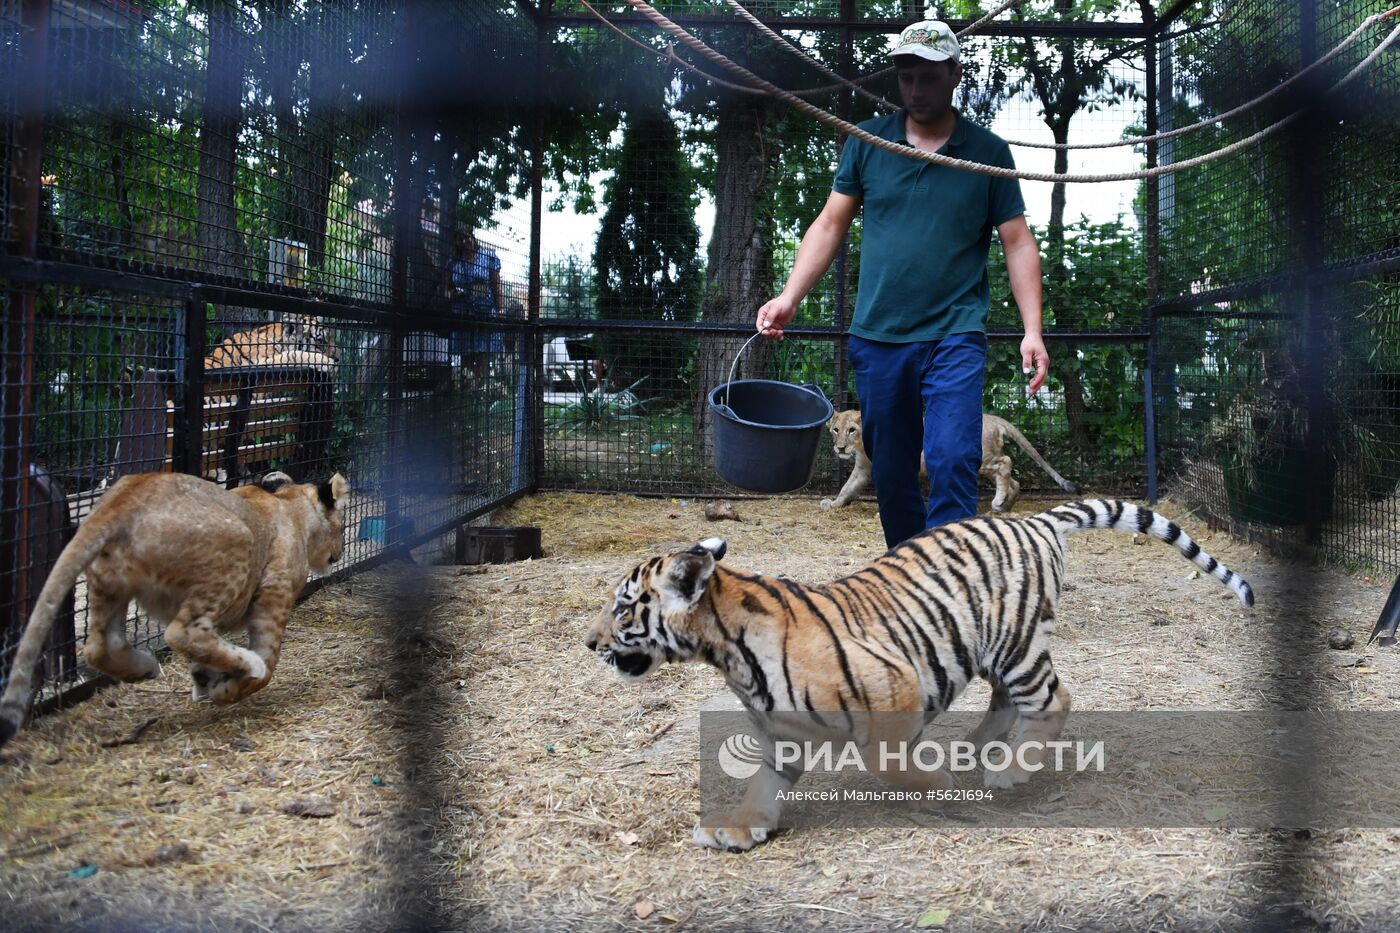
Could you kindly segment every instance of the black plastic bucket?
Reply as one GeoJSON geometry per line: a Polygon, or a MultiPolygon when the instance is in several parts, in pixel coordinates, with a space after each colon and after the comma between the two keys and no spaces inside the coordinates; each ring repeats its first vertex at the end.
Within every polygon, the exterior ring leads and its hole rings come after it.
{"type": "Polygon", "coordinates": [[[817,385],[801,386],[769,380],[740,380],[722,384],[711,391],[707,400],[713,416],[715,466],[717,474],[728,483],[748,491],[773,494],[795,491],[810,481],[824,427],[833,414],[833,407],[817,385]]]}

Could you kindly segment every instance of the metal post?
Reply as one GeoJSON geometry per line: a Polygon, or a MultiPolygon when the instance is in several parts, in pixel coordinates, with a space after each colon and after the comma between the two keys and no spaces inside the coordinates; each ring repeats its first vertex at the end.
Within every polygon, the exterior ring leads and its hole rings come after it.
{"type": "Polygon", "coordinates": [[[42,178],[41,172],[47,102],[48,51],[50,18],[50,0],[23,0],[21,13],[19,86],[16,93],[17,121],[15,136],[18,153],[15,175],[12,179],[12,215],[18,218],[14,232],[18,255],[31,259],[37,256],[38,224],[42,178]]]}
{"type": "MultiPolygon", "coordinates": [[[[849,234],[842,238],[834,263],[834,285],[835,325],[843,334],[849,323],[848,294],[849,234]]],[[[842,20],[838,72],[843,78],[853,78],[853,33],[848,23],[855,18],[855,0],[841,0],[840,15],[842,20]]],[[[845,348],[846,342],[843,336],[836,339],[834,350],[834,384],[832,398],[837,409],[842,410],[851,407],[847,395],[848,372],[845,348]]],[[[850,88],[843,88],[840,93],[838,114],[849,122],[854,96],[850,88]]],[[[845,136],[838,139],[838,156],[845,143],[845,136]]]]}
{"type": "MultiPolygon", "coordinates": [[[[37,285],[25,284],[9,289],[4,322],[4,371],[5,375],[3,453],[0,459],[0,484],[4,484],[0,508],[0,572],[4,573],[11,611],[10,622],[21,626],[29,613],[28,572],[30,563],[29,520],[29,493],[34,431],[33,382],[37,285]]],[[[21,13],[20,57],[22,64],[16,98],[18,117],[15,133],[18,152],[12,184],[11,216],[17,218],[14,233],[18,255],[31,260],[37,256],[43,148],[46,115],[50,0],[24,0],[21,13]]]]}
{"type": "MultiPolygon", "coordinates": [[[[1158,105],[1156,109],[1157,132],[1165,132],[1174,129],[1173,97],[1174,75],[1174,60],[1173,39],[1162,39],[1160,45],[1153,45],[1153,51],[1157,58],[1157,81],[1156,86],[1158,105]]],[[[1160,222],[1169,224],[1174,220],[1176,175],[1167,174],[1159,177],[1154,185],[1149,185],[1149,190],[1156,189],[1160,222]]],[[[1177,140],[1173,138],[1164,140],[1157,144],[1158,164],[1170,164],[1176,161],[1177,140]]]]}
{"type": "Polygon", "coordinates": [[[175,404],[180,417],[173,443],[173,471],[194,475],[202,475],[204,411],[205,310],[206,302],[193,294],[182,305],[180,313],[180,335],[176,358],[175,389],[175,404]]]}
{"type": "MultiPolygon", "coordinates": [[[[404,478],[404,445],[402,419],[403,361],[405,325],[404,317],[408,312],[408,252],[411,242],[410,225],[419,223],[419,193],[415,182],[413,116],[406,112],[407,96],[401,86],[395,99],[397,123],[394,135],[393,241],[391,254],[390,315],[388,342],[388,373],[387,424],[388,456],[385,498],[385,546],[395,548],[409,535],[404,532],[401,505],[401,494],[404,478]]],[[[415,32],[407,22],[403,29],[404,54],[411,57],[416,51],[415,32]]]]}
{"type": "MultiPolygon", "coordinates": [[[[1147,293],[1143,319],[1149,334],[1145,346],[1145,361],[1143,375],[1144,401],[1144,428],[1147,499],[1151,505],[1158,501],[1157,444],[1154,377],[1156,325],[1153,304],[1159,296],[1160,254],[1159,238],[1160,206],[1158,185],[1149,182],[1146,187],[1146,225],[1145,238],[1147,271],[1147,293]]],[[[1145,46],[1145,70],[1147,75],[1146,132],[1149,138],[1157,133],[1159,110],[1164,95],[1169,109],[1172,89],[1167,86],[1163,96],[1156,65],[1156,38],[1151,38],[1145,46]]],[[[1149,0],[1140,0],[1144,23],[1155,37],[1155,13],[1149,0]]],[[[1156,141],[1148,141],[1146,149],[1147,168],[1154,168],[1158,163],[1158,149],[1156,141]]]]}
{"type": "MultiPolygon", "coordinates": [[[[1326,394],[1326,367],[1331,358],[1327,319],[1331,311],[1328,288],[1321,283],[1325,218],[1322,205],[1324,178],[1321,167],[1328,151],[1329,121],[1321,116],[1321,80],[1314,77],[1303,90],[1306,114],[1295,138],[1299,144],[1297,167],[1302,220],[1301,251],[1306,284],[1302,296],[1306,343],[1302,371],[1307,420],[1306,450],[1304,468],[1306,488],[1314,492],[1305,501],[1305,540],[1310,547],[1321,545],[1321,527],[1334,487],[1327,475],[1333,468],[1327,452],[1331,447],[1330,415],[1326,394]]],[[[1315,0],[1303,0],[1300,12],[1300,65],[1305,68],[1317,59],[1317,6],[1315,0]]]]}
{"type": "MultiPolygon", "coordinates": [[[[1307,676],[1325,665],[1326,648],[1304,634],[1310,622],[1334,607],[1332,598],[1319,598],[1312,575],[1299,566],[1289,575],[1292,588],[1285,603],[1275,610],[1265,609],[1257,624],[1268,633],[1271,668],[1261,683],[1266,707],[1305,710],[1326,707],[1322,676],[1307,676]]],[[[1258,868],[1248,885],[1259,893],[1245,925],[1254,929],[1290,928],[1291,914],[1312,889],[1312,874],[1305,866],[1319,852],[1307,833],[1272,833],[1265,836],[1255,857],[1258,868]]],[[[1326,132],[1326,119],[1320,119],[1316,82],[1304,88],[1293,102],[1301,106],[1303,118],[1285,137],[1286,156],[1271,155],[1270,162],[1288,183],[1284,189],[1295,212],[1291,216],[1302,263],[1311,266],[1315,257],[1317,216],[1311,203],[1319,166],[1309,161],[1326,150],[1316,139],[1326,132]]],[[[1301,795],[1325,797],[1329,776],[1316,766],[1325,751],[1316,731],[1303,729],[1301,735],[1284,734],[1284,730],[1268,730],[1271,734],[1260,761],[1270,762],[1264,792],[1283,800],[1301,795]],[[1279,766],[1284,746],[1293,756],[1294,767],[1279,766]]],[[[1312,543],[1318,496],[1313,469],[1315,447],[1304,455],[1307,540],[1312,543]]],[[[1316,8],[1313,0],[1303,0],[1299,5],[1301,29],[1301,69],[1314,60],[1315,49],[1311,39],[1316,8]]],[[[1321,374],[1315,361],[1325,350],[1314,346],[1302,365],[1303,392],[1310,393],[1312,376],[1321,374]]],[[[1307,297],[1302,298],[1303,320],[1296,323],[1310,330],[1314,315],[1307,297]]],[[[1298,496],[1301,491],[1273,488],[1272,494],[1298,496]]],[[[1295,307],[1293,296],[1284,293],[1279,299],[1295,307]]],[[[1307,278],[1303,292],[1311,290],[1311,278],[1307,278]]],[[[1286,27],[1279,30],[1280,38],[1287,35],[1286,27]]]]}
{"type": "Polygon", "coordinates": [[[529,349],[527,365],[530,415],[529,422],[531,476],[529,486],[531,493],[537,489],[544,472],[543,379],[543,343],[541,326],[542,204],[543,151],[545,145],[543,79],[548,48],[547,18],[552,8],[552,0],[540,0],[541,17],[536,23],[536,32],[531,167],[531,223],[528,316],[528,326],[522,336],[529,349]]]}

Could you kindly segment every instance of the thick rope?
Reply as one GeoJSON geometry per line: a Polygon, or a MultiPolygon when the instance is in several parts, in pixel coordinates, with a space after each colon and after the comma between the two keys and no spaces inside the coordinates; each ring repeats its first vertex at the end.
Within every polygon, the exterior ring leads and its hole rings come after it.
{"type": "MultiPolygon", "coordinates": [[[[1135,146],[1179,137],[1232,119],[1260,105],[1334,59],[1354,43],[1372,26],[1400,14],[1400,5],[1367,18],[1337,46],[1293,76],[1261,95],[1226,112],[1190,125],[1148,136],[1096,143],[1048,143],[1008,140],[1008,144],[1017,147],[1057,150],[1088,150],[1135,146]]],[[[859,85],[893,72],[893,66],[854,81],[840,77],[783,37],[773,32],[735,0],[725,0],[745,18],[767,35],[837,80],[841,83],[791,91],[795,95],[817,95],[849,87],[866,97],[893,110],[895,105],[862,89],[859,85]]],[[[607,19],[584,0],[577,1],[606,26],[627,41],[692,72],[710,82],[735,92],[756,95],[771,95],[768,90],[726,81],[681,58],[675,51],[673,43],[663,52],[632,37],[607,19]]],[[[1023,0],[1008,0],[958,33],[959,38],[968,35],[1004,11],[1023,0]]]]}
{"type": "MultiPolygon", "coordinates": [[[[1326,65],[1361,38],[1370,27],[1400,14],[1400,5],[1367,18],[1338,45],[1291,77],[1263,94],[1226,112],[1190,125],[1147,136],[1096,143],[1053,143],[1007,140],[1008,144],[1016,147],[1055,150],[1091,150],[1135,146],[1172,139],[1223,123],[1255,108],[1294,85],[1314,71],[1326,65]]],[[[858,86],[887,75],[896,69],[890,67],[855,81],[840,76],[761,22],[736,0],[726,0],[744,19],[780,46],[840,83],[791,91],[795,95],[814,95],[849,88],[880,105],[896,110],[895,104],[858,86]]],[[[629,41],[670,60],[715,83],[736,92],[773,94],[769,90],[726,82],[681,59],[670,47],[665,54],[628,36],[603,17],[583,0],[578,0],[592,14],[629,41]]],[[[1021,0],[1006,1],[958,33],[959,38],[969,35],[1021,0]]]]}
{"type": "Polygon", "coordinates": [[[1023,0],[1005,0],[1005,1],[976,21],[970,24],[956,34],[959,39],[977,32],[982,27],[1010,8],[1019,4],[1023,0]]]}
{"type": "MultiPolygon", "coordinates": [[[[735,0],[726,0],[748,21],[774,40],[780,43],[829,76],[836,79],[838,83],[811,88],[790,91],[799,96],[815,96],[850,88],[879,105],[892,109],[897,106],[881,96],[865,91],[861,85],[889,75],[896,69],[892,66],[858,79],[844,78],[779,34],[775,33],[735,0]]],[[[649,53],[669,61],[723,88],[742,93],[771,96],[767,90],[729,82],[712,74],[681,58],[676,53],[672,42],[664,52],[636,39],[608,19],[585,0],[577,0],[583,8],[609,29],[626,41],[649,53]]],[[[958,33],[959,37],[967,35],[1007,9],[1024,0],[1006,0],[1002,4],[958,33]]],[[[1027,147],[1047,145],[1026,143],[1027,147]]]]}
{"type": "MultiPolygon", "coordinates": [[[[815,95],[841,90],[848,87],[865,96],[892,109],[897,107],[885,99],[864,91],[862,86],[891,74],[896,70],[893,65],[859,78],[849,79],[832,72],[814,59],[810,60],[839,83],[792,91],[800,95],[815,95]]],[[[959,39],[970,35],[1011,7],[1023,2],[1023,0],[1006,0],[978,20],[970,24],[956,34],[959,39]]],[[[734,0],[725,0],[747,20],[768,34],[773,35],[782,43],[791,41],[774,33],[734,0]]],[[[804,57],[809,57],[805,51],[800,50],[804,57]]]]}
{"type": "MultiPolygon", "coordinates": [[[[790,91],[796,95],[821,95],[849,87],[863,96],[890,109],[896,109],[896,105],[881,96],[871,94],[858,86],[889,74],[895,70],[891,67],[859,79],[846,79],[831,71],[821,62],[780,35],[775,33],[734,0],[726,0],[745,18],[762,31],[807,62],[841,83],[790,91]]],[[[663,58],[727,90],[754,95],[772,96],[769,92],[760,88],[729,82],[706,71],[680,57],[675,51],[675,43],[670,43],[664,52],[633,37],[608,19],[585,0],[577,0],[584,9],[624,40],[658,57],[663,58]]],[[[960,32],[959,36],[964,35],[1006,9],[1023,0],[1007,0],[1001,6],[960,32]]]]}
{"type": "Polygon", "coordinates": [[[585,0],[577,0],[582,7],[624,40],[656,56],[670,61],[698,75],[707,81],[733,91],[747,94],[769,96],[767,91],[750,86],[736,84],[717,77],[680,58],[674,51],[674,43],[669,44],[664,52],[635,38],[607,19],[585,0]]]}
{"type": "MultiPolygon", "coordinates": [[[[652,50],[662,57],[678,65],[687,69],[710,82],[720,87],[737,92],[763,96],[770,96],[767,91],[760,89],[727,81],[709,73],[680,57],[675,48],[675,43],[669,43],[664,54],[658,50],[652,50]]],[[[577,0],[582,4],[586,5],[586,0],[577,0]]]]}
{"type": "MultiPolygon", "coordinates": [[[[880,106],[895,110],[895,105],[882,96],[871,93],[852,81],[829,69],[826,65],[792,42],[771,29],[736,0],[725,0],[741,17],[780,48],[800,59],[807,64],[840,83],[832,87],[838,88],[847,87],[856,93],[880,106]]],[[[811,93],[810,89],[806,91],[794,91],[794,93],[811,93]]],[[[1022,0],[1008,0],[1009,3],[1018,3],[1022,0]]]]}
{"type": "MultiPolygon", "coordinates": [[[[924,162],[991,176],[1057,183],[1097,183],[1136,180],[1159,177],[1211,162],[1248,147],[1274,134],[1301,117],[1302,112],[1296,112],[1233,144],[1195,158],[1134,172],[1087,175],[1034,173],[988,165],[923,151],[883,139],[829,113],[776,86],[710,48],[694,36],[661,14],[643,0],[627,0],[628,4],[699,54],[806,114],[870,145],[924,162]]],[[[1365,69],[1400,36],[1398,26],[1375,50],[1324,93],[1331,93],[1352,80],[1365,69]]],[[[1397,8],[1381,16],[1395,15],[1397,8]]]]}
{"type": "Polygon", "coordinates": [[[1101,149],[1143,144],[1171,139],[1228,121],[1262,104],[1295,84],[1313,72],[1329,63],[1357,41],[1371,27],[1400,14],[1400,5],[1387,11],[1369,16],[1344,40],[1325,55],[1310,64],[1291,77],[1257,97],[1223,113],[1190,125],[1142,137],[1098,143],[1075,144],[1044,143],[1020,141],[1007,141],[1010,145],[1029,148],[1080,150],[1078,149],[1101,149]]]}

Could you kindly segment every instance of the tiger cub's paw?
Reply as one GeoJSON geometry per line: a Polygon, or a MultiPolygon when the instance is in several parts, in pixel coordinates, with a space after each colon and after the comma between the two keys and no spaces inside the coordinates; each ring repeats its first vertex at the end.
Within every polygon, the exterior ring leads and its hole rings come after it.
{"type": "Polygon", "coordinates": [[[827,511],[831,509],[835,506],[835,500],[831,498],[824,498],[819,501],[819,506],[822,511],[827,511]]]}
{"type": "Polygon", "coordinates": [[[247,670],[243,678],[251,681],[262,680],[267,676],[266,662],[256,653],[247,649],[235,648],[247,670]]]}
{"type": "Polygon", "coordinates": [[[765,827],[712,827],[696,826],[693,835],[694,843],[703,847],[732,852],[746,851],[767,840],[772,830],[765,827]]]}

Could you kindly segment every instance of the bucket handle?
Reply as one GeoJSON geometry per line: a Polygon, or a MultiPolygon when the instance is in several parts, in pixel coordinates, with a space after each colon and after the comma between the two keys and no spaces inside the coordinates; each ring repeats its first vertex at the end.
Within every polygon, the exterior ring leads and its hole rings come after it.
{"type": "MultiPolygon", "coordinates": [[[[725,399],[723,406],[732,416],[732,409],[729,405],[729,395],[739,359],[754,339],[762,335],[761,330],[747,339],[736,354],[730,370],[729,377],[725,385],[725,399]]],[[[802,384],[801,387],[815,394],[824,400],[828,400],[825,393],[818,385],[812,383],[802,384]]]]}
{"type": "Polygon", "coordinates": [[[762,331],[758,331],[754,335],[750,336],[740,348],[736,355],[732,364],[728,380],[725,385],[725,398],[724,407],[729,408],[729,397],[730,391],[739,359],[743,353],[753,341],[753,340],[762,335],[762,331]]]}

